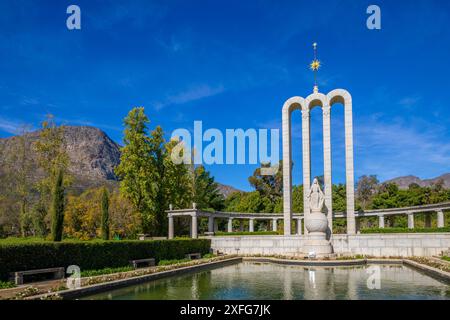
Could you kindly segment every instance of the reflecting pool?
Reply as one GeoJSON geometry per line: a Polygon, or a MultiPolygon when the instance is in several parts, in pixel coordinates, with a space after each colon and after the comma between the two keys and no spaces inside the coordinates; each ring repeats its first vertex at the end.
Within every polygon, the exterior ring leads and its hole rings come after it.
{"type": "Polygon", "coordinates": [[[401,265],[374,265],[354,267],[310,267],[281,265],[266,263],[243,262],[238,264],[201,272],[163,279],[89,296],[82,299],[142,300],[199,299],[307,299],[450,299],[450,286],[436,280],[417,271],[401,265]]]}

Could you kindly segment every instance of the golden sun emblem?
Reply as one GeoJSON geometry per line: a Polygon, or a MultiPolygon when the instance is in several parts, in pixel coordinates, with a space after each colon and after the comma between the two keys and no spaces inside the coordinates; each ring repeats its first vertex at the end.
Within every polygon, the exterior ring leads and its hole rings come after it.
{"type": "Polygon", "coordinates": [[[312,61],[310,65],[310,69],[313,71],[318,71],[321,66],[321,62],[318,60],[316,59],[312,61]]]}

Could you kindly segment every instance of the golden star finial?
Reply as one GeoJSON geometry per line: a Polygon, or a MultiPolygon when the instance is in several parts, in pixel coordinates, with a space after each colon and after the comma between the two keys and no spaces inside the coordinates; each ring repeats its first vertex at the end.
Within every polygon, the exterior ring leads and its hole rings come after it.
{"type": "Polygon", "coordinates": [[[317,73],[321,66],[321,62],[317,59],[317,42],[313,43],[314,55],[314,59],[311,63],[310,65],[310,69],[314,72],[314,92],[318,92],[317,79],[317,73]]]}
{"type": "Polygon", "coordinates": [[[310,65],[310,69],[313,71],[318,71],[321,65],[320,61],[316,59],[312,61],[310,65]]]}

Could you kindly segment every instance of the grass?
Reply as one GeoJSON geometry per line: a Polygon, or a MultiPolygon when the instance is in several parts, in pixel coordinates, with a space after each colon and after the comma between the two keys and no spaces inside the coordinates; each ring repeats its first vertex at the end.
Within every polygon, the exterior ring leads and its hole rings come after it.
{"type": "Polygon", "coordinates": [[[107,268],[96,270],[89,270],[81,271],[81,277],[92,277],[97,276],[110,274],[122,272],[126,272],[134,270],[134,268],[130,266],[125,266],[123,267],[111,268],[107,268]]]}
{"type": "Polygon", "coordinates": [[[0,289],[4,289],[13,288],[17,286],[12,282],[8,281],[0,281],[0,289]]]}
{"type": "Polygon", "coordinates": [[[192,261],[191,259],[175,259],[171,260],[160,260],[158,264],[158,266],[163,266],[177,264],[192,261]]]}
{"type": "Polygon", "coordinates": [[[449,261],[450,263],[450,257],[448,256],[444,256],[443,255],[442,260],[449,261]]]}
{"type": "Polygon", "coordinates": [[[215,232],[215,236],[235,236],[246,235],[250,236],[267,235],[276,235],[280,234],[276,231],[265,231],[247,232],[222,232],[218,231],[220,232],[215,232]]]}

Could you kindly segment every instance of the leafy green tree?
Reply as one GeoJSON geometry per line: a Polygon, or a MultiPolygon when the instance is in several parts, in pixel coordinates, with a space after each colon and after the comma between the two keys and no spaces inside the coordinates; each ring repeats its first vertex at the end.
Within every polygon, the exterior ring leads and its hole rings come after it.
{"type": "Polygon", "coordinates": [[[109,240],[110,236],[110,227],[109,206],[109,196],[107,188],[103,188],[102,193],[102,207],[101,205],[102,211],[102,215],[101,232],[101,236],[103,240],[109,240]]]}
{"type": "Polygon", "coordinates": [[[189,169],[190,165],[182,163],[178,164],[172,160],[172,153],[178,157],[183,158],[185,152],[187,152],[184,147],[180,148],[176,148],[180,142],[178,138],[175,138],[165,144],[166,154],[164,158],[164,163],[165,173],[164,182],[166,197],[166,201],[168,205],[173,205],[173,207],[181,209],[191,207],[193,200],[193,180],[191,171],[189,169]]]}
{"type": "Polygon", "coordinates": [[[367,207],[373,196],[376,192],[377,188],[379,182],[376,176],[377,175],[372,175],[368,176],[364,175],[358,179],[358,181],[356,191],[357,199],[360,203],[363,210],[365,210],[367,207]]]}
{"type": "Polygon", "coordinates": [[[61,241],[63,232],[64,212],[65,198],[64,194],[63,175],[63,171],[61,168],[58,173],[55,185],[53,191],[53,198],[51,211],[52,215],[52,241],[61,241]]]}
{"type": "Polygon", "coordinates": [[[151,231],[151,227],[154,217],[152,213],[154,209],[152,196],[157,192],[157,183],[158,176],[154,169],[154,162],[151,155],[152,142],[148,135],[148,128],[149,120],[145,114],[143,107],[132,109],[124,120],[125,129],[124,132],[124,147],[121,148],[121,160],[115,171],[120,180],[120,191],[133,205],[142,218],[143,231],[147,233],[151,231]]]}
{"type": "Polygon", "coordinates": [[[272,202],[277,198],[282,196],[283,188],[282,165],[282,160],[279,163],[279,168],[275,175],[261,175],[261,169],[270,167],[270,164],[262,164],[260,168],[258,168],[254,171],[253,175],[248,178],[249,183],[264,197],[268,197],[272,202]]]}
{"type": "Polygon", "coordinates": [[[195,168],[194,181],[194,195],[193,199],[199,209],[221,211],[224,207],[224,199],[223,195],[219,192],[218,185],[210,174],[202,165],[201,165],[195,168]]]}
{"type": "MultiPolygon", "coordinates": [[[[63,183],[64,187],[68,187],[72,183],[73,179],[67,170],[70,163],[66,149],[63,126],[57,126],[53,119],[53,115],[47,115],[47,119],[42,122],[42,128],[39,134],[39,138],[33,145],[37,155],[37,160],[39,167],[43,170],[44,174],[43,178],[37,182],[36,187],[40,197],[39,202],[41,206],[40,209],[45,209],[47,213],[52,211],[51,205],[52,201],[52,195],[53,189],[61,173],[63,177],[63,183]]],[[[36,219],[45,215],[39,214],[37,217],[34,217],[35,225],[41,225],[43,221],[37,222],[36,219]]]]}

